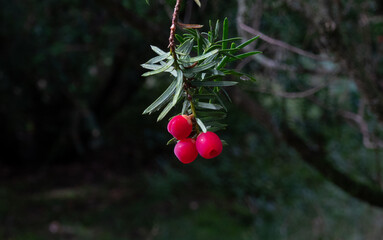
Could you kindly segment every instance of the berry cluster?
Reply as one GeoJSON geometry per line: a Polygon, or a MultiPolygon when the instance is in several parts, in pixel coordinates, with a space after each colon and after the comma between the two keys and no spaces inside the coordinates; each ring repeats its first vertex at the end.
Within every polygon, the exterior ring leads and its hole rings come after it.
{"type": "Polygon", "coordinates": [[[193,162],[199,154],[204,158],[209,159],[213,158],[219,155],[222,151],[222,143],[219,137],[215,133],[211,132],[200,133],[196,138],[189,138],[193,130],[193,117],[186,115],[177,115],[170,120],[167,127],[168,132],[173,135],[173,137],[179,140],[174,149],[174,152],[177,157],[182,163],[187,164],[193,162]]]}

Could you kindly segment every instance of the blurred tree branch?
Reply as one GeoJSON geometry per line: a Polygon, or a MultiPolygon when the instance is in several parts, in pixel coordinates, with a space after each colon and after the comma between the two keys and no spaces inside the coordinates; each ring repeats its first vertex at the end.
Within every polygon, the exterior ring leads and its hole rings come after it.
{"type": "MultiPolygon", "coordinates": [[[[318,2],[312,1],[284,1],[286,6],[303,17],[307,22],[310,29],[319,34],[316,42],[322,45],[322,50],[329,56],[335,56],[332,60],[343,68],[328,73],[340,73],[352,78],[363,97],[381,122],[383,122],[383,82],[379,79],[377,68],[379,54],[374,54],[374,44],[372,44],[370,24],[371,19],[380,19],[369,13],[367,4],[355,3],[346,6],[340,1],[322,1],[318,2]],[[353,12],[359,15],[348,14],[353,8],[358,9],[353,12]]],[[[330,161],[330,154],[325,150],[326,143],[325,136],[319,132],[310,132],[311,144],[283,122],[279,127],[273,123],[271,115],[266,109],[237,87],[232,92],[234,102],[250,115],[253,119],[260,122],[278,139],[283,139],[286,144],[296,150],[304,161],[314,168],[326,178],[352,196],[376,206],[383,207],[383,191],[377,186],[360,181],[354,178],[349,174],[341,171],[330,161]]],[[[245,0],[238,0],[237,27],[240,34],[249,33],[255,35],[260,35],[261,39],[273,46],[309,58],[319,61],[327,59],[268,36],[257,30],[260,25],[259,16],[263,10],[259,9],[257,13],[247,17],[246,21],[253,22],[254,27],[245,24],[245,17],[248,7],[245,0]]],[[[356,124],[363,137],[363,143],[366,148],[376,149],[381,147],[382,143],[370,131],[361,111],[357,114],[345,110],[332,109],[332,113],[356,124]]],[[[306,98],[311,100],[316,104],[323,107],[327,111],[329,110],[312,95],[325,87],[321,85],[302,92],[294,92],[280,91],[271,94],[286,98],[306,98]]],[[[281,66],[280,61],[262,58],[255,55],[254,59],[263,66],[276,70],[282,70],[290,72],[298,72],[296,66],[281,66]]],[[[323,69],[316,69],[312,71],[323,75],[323,69]]],[[[256,4],[262,4],[260,0],[256,4]]]]}
{"type": "Polygon", "coordinates": [[[328,154],[324,148],[323,138],[320,133],[316,133],[315,137],[316,141],[315,144],[308,144],[290,128],[285,125],[279,128],[273,123],[271,115],[263,106],[238,87],[233,87],[230,91],[234,103],[247,112],[252,119],[258,121],[267,129],[279,140],[283,139],[286,144],[294,149],[300,155],[303,160],[318,171],[323,176],[347,193],[356,198],[377,207],[383,207],[383,191],[377,186],[373,186],[355,179],[342,172],[334,166],[328,158],[328,154]]]}
{"type": "Polygon", "coordinates": [[[306,98],[316,93],[329,85],[329,84],[330,83],[318,86],[299,92],[292,92],[274,91],[268,91],[261,89],[254,89],[255,91],[263,93],[268,93],[277,96],[285,98],[293,99],[302,98],[306,98]]]}
{"type": "MultiPolygon", "coordinates": [[[[245,33],[249,33],[251,35],[259,35],[261,39],[273,46],[277,47],[302,56],[318,61],[327,61],[331,59],[327,56],[317,55],[289,44],[280,40],[270,37],[256,29],[245,24],[245,14],[248,8],[246,5],[245,0],[238,0],[237,23],[237,27],[238,31],[243,38],[247,38],[245,33]]],[[[251,57],[264,67],[275,70],[280,70],[290,72],[304,72],[327,73],[337,73],[339,69],[331,70],[327,70],[320,68],[316,68],[312,70],[307,69],[303,69],[299,67],[282,63],[279,61],[270,58],[260,54],[251,57]]],[[[262,11],[259,7],[262,5],[262,1],[258,0],[254,5],[257,11],[256,10],[255,16],[252,22],[254,26],[258,26],[262,15],[262,11]]],[[[245,48],[248,52],[252,47],[250,45],[245,48]]]]}
{"type": "Polygon", "coordinates": [[[325,57],[320,56],[296,47],[289,44],[280,40],[278,40],[268,36],[265,34],[243,23],[238,21],[238,24],[241,29],[253,35],[257,35],[261,36],[259,38],[272,45],[285,49],[289,51],[312,59],[322,61],[328,59],[325,57]]]}
{"type": "Polygon", "coordinates": [[[363,101],[360,102],[360,104],[357,114],[349,111],[332,109],[329,108],[322,102],[314,96],[308,95],[308,99],[312,101],[316,105],[324,110],[336,115],[340,116],[349,122],[355,125],[363,136],[363,144],[365,148],[370,149],[383,149],[383,141],[379,139],[375,134],[371,133],[368,127],[368,124],[364,118],[365,102],[363,101]]]}
{"type": "Polygon", "coordinates": [[[363,143],[366,148],[371,149],[376,149],[383,148],[383,141],[380,140],[374,135],[369,131],[367,122],[364,119],[362,114],[356,114],[352,112],[346,111],[341,111],[340,114],[341,116],[357,125],[363,137],[363,143]]]}
{"type": "Polygon", "coordinates": [[[371,109],[377,116],[381,123],[383,123],[383,80],[377,76],[379,54],[374,54],[374,45],[371,38],[371,27],[368,20],[377,17],[365,10],[368,6],[362,3],[356,3],[346,6],[340,1],[325,1],[325,3],[314,3],[323,5],[314,9],[309,3],[303,4],[303,7],[297,7],[293,4],[287,2],[287,6],[298,13],[307,20],[316,31],[321,34],[323,45],[327,50],[336,56],[337,61],[342,63],[346,68],[347,72],[344,72],[353,79],[361,93],[363,97],[367,102],[371,109]],[[358,8],[357,15],[349,14],[353,8],[358,8]],[[315,9],[326,9],[326,11],[317,12],[315,9]],[[355,41],[350,41],[350,39],[359,39],[355,41]],[[341,9],[349,9],[346,11],[341,11],[341,9]],[[346,28],[353,25],[352,29],[346,28]]]}

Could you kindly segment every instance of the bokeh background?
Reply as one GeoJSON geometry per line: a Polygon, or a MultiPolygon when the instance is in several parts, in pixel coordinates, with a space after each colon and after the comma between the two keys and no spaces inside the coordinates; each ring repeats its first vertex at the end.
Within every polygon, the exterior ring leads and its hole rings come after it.
{"type": "Polygon", "coordinates": [[[192,164],[182,165],[173,154],[173,146],[165,146],[170,137],[166,130],[167,120],[156,123],[156,115],[142,116],[142,112],[170,83],[166,74],[156,78],[142,78],[143,69],[139,65],[154,56],[150,44],[166,49],[174,0],[150,0],[150,6],[142,0],[60,0],[13,0],[0,3],[0,239],[11,240],[68,239],[74,240],[165,239],[221,239],[303,240],[308,239],[352,239],[375,240],[383,239],[383,210],[382,169],[383,151],[383,2],[370,0],[293,0],[201,0],[201,9],[191,0],[184,0],[180,18],[183,22],[203,24],[208,30],[209,20],[229,18],[231,37],[240,36],[245,40],[260,34],[260,39],[245,50],[260,50],[264,53],[231,66],[255,77],[258,82],[242,81],[240,86],[227,89],[234,101],[229,107],[226,130],[217,133],[229,144],[218,158],[210,160],[199,158],[192,164]]]}

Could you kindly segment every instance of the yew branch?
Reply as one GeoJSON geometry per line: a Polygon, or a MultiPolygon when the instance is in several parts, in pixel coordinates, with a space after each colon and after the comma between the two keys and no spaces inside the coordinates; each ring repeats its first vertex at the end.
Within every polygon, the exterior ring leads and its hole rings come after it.
{"type": "Polygon", "coordinates": [[[175,33],[178,20],[178,17],[180,9],[180,5],[182,0],[177,0],[174,10],[172,18],[172,24],[170,28],[169,44],[168,48],[169,48],[172,55],[176,63],[177,57],[175,51],[175,33]]]}

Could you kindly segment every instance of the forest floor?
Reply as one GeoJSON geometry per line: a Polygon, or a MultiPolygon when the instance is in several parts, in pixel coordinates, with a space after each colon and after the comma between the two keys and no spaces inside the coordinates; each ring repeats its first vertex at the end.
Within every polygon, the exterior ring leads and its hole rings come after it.
{"type": "MultiPolygon", "coordinates": [[[[9,240],[39,240],[44,239],[87,240],[160,239],[205,240],[246,239],[366,239],[376,240],[383,239],[383,212],[342,195],[328,204],[321,204],[326,197],[322,195],[318,202],[309,205],[301,203],[287,204],[281,206],[273,205],[250,204],[254,199],[248,197],[242,201],[235,198],[226,193],[204,186],[195,186],[175,184],[168,181],[169,176],[165,174],[142,173],[126,176],[101,167],[88,169],[80,164],[39,171],[38,173],[17,175],[2,179],[0,187],[0,239],[9,240]],[[330,215],[326,211],[327,206],[333,208],[330,215]]],[[[183,178],[173,174],[172,178],[183,178]]]]}
{"type": "MultiPolygon", "coordinates": [[[[28,176],[17,176],[7,180],[3,180],[0,189],[0,239],[9,240],[73,239],[80,240],[95,239],[99,240],[116,239],[234,239],[249,230],[246,224],[239,223],[222,209],[214,199],[215,196],[208,196],[204,199],[198,199],[180,188],[178,197],[152,192],[152,188],[144,176],[136,174],[135,176],[119,176],[107,170],[100,171],[88,170],[81,166],[71,166],[73,167],[58,168],[28,176]]],[[[228,202],[226,207],[231,206],[228,202]]],[[[225,203],[221,200],[219,204],[225,203]]]]}

